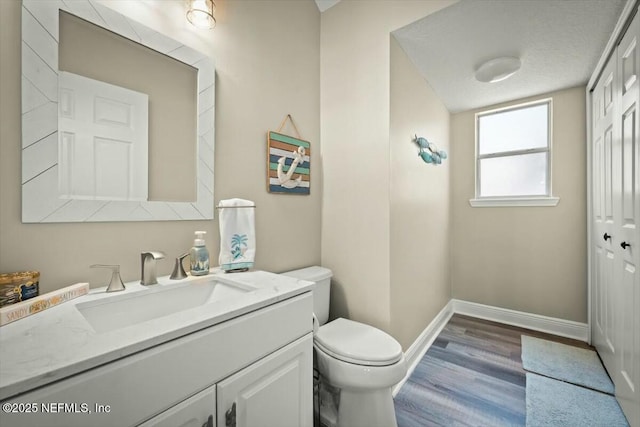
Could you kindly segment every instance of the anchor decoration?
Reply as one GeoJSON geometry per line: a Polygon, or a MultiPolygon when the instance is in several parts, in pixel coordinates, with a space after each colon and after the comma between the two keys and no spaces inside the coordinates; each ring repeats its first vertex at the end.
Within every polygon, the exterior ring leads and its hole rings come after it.
{"type": "Polygon", "coordinates": [[[297,195],[309,195],[311,186],[311,158],[312,154],[311,143],[302,139],[298,130],[290,114],[287,114],[277,131],[268,131],[267,136],[267,189],[269,193],[275,193],[297,195]],[[288,121],[296,136],[282,133],[282,130],[288,121]]]}
{"type": "Polygon", "coordinates": [[[278,158],[277,175],[279,184],[283,187],[289,189],[294,188],[300,185],[302,181],[302,177],[301,173],[296,179],[291,179],[299,163],[303,163],[306,150],[301,146],[292,152],[294,160],[286,173],[283,171],[286,158],[285,156],[278,158]]]}
{"type": "Polygon", "coordinates": [[[418,137],[416,133],[414,140],[419,147],[419,155],[425,163],[431,163],[435,165],[441,164],[443,160],[447,158],[447,154],[446,151],[438,149],[435,143],[429,142],[425,137],[418,137]]]}

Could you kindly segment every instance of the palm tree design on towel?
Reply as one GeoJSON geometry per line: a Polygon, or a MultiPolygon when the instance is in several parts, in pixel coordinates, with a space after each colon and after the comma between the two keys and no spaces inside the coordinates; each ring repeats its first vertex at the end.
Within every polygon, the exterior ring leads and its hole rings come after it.
{"type": "Polygon", "coordinates": [[[237,234],[233,234],[231,241],[231,253],[234,260],[236,260],[244,255],[245,252],[248,247],[247,242],[248,238],[245,234],[241,235],[237,234]]]}

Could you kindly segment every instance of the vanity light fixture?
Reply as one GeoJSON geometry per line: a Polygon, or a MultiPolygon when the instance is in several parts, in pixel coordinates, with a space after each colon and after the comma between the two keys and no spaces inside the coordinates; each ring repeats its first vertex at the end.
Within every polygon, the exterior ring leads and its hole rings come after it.
{"type": "Polygon", "coordinates": [[[197,28],[206,29],[212,29],[216,26],[216,21],[213,15],[215,8],[215,4],[213,0],[187,0],[187,11],[186,16],[188,21],[197,28]]]}
{"type": "Polygon", "coordinates": [[[475,72],[475,77],[477,81],[492,83],[504,80],[516,73],[521,68],[521,59],[514,57],[501,57],[492,59],[480,65],[475,72]]]}

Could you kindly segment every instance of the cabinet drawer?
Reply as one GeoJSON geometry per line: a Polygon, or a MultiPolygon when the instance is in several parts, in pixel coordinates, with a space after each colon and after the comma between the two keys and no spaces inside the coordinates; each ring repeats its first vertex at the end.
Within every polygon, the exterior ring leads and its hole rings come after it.
{"type": "Polygon", "coordinates": [[[12,414],[0,413],[0,424],[4,427],[20,426],[81,427],[119,426],[123,427],[136,425],[177,404],[192,395],[260,359],[311,331],[313,306],[311,292],[306,293],[211,327],[32,391],[6,400],[12,403],[35,403],[58,402],[70,405],[67,409],[71,410],[83,403],[92,409],[97,405],[109,408],[109,412],[76,413],[67,411],[58,413],[12,414]]]}

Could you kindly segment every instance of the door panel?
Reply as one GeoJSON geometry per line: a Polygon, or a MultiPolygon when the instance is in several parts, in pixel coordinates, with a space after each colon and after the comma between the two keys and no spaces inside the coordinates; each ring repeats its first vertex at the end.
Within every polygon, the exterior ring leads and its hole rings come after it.
{"type": "Polygon", "coordinates": [[[628,32],[625,36],[625,40],[621,41],[620,48],[624,50],[624,52],[620,58],[621,83],[622,83],[621,91],[623,96],[633,89],[633,87],[637,82],[637,61],[636,44],[637,42],[633,26],[631,26],[628,32]]]}
{"type": "Polygon", "coordinates": [[[638,40],[640,36],[640,18],[636,15],[604,68],[591,97],[592,123],[592,232],[591,299],[592,341],[615,385],[616,396],[631,426],[640,426],[640,278],[637,271],[640,260],[640,228],[637,224],[640,213],[640,177],[638,171],[640,160],[638,141],[640,92],[639,88],[640,56],[638,49],[638,40]]]}
{"type": "Polygon", "coordinates": [[[622,199],[621,208],[620,240],[627,247],[619,251],[618,276],[616,280],[616,292],[618,349],[615,378],[616,395],[624,412],[632,426],[640,425],[640,329],[637,313],[640,309],[640,281],[637,272],[638,259],[639,255],[637,217],[640,207],[638,166],[639,162],[638,143],[638,105],[640,96],[638,74],[640,59],[638,54],[637,43],[640,32],[640,21],[636,15],[618,47],[618,73],[619,87],[614,86],[613,100],[619,104],[614,110],[618,116],[617,136],[614,127],[614,137],[619,139],[621,147],[621,190],[622,199]]]}
{"type": "MultiPolygon", "coordinates": [[[[620,370],[623,387],[633,392],[638,387],[637,380],[637,371],[636,361],[634,355],[634,349],[637,339],[635,335],[631,333],[635,329],[634,320],[634,298],[622,299],[621,310],[621,328],[622,333],[620,349],[620,370]]],[[[635,266],[629,263],[625,263],[624,269],[623,286],[623,293],[626,295],[633,295],[636,281],[636,270],[635,266]]]]}
{"type": "Polygon", "coordinates": [[[607,369],[613,372],[616,348],[615,329],[615,312],[613,292],[616,253],[614,247],[616,221],[615,210],[615,172],[617,168],[615,160],[617,155],[614,151],[614,135],[613,95],[615,79],[616,61],[611,59],[603,71],[602,77],[593,92],[592,124],[593,146],[592,184],[594,265],[592,267],[592,319],[594,319],[592,331],[592,343],[598,351],[607,369]]]}
{"type": "Polygon", "coordinates": [[[594,306],[593,321],[596,329],[593,334],[604,337],[605,320],[604,317],[605,310],[604,309],[604,304],[605,300],[604,289],[602,285],[603,276],[604,254],[602,247],[597,246],[595,250],[595,261],[594,288],[595,298],[592,299],[594,306]]]}
{"type": "Polygon", "coordinates": [[[59,190],[62,197],[76,199],[101,200],[146,201],[148,196],[148,95],[67,72],[60,72],[59,79],[60,92],[59,121],[60,146],[59,153],[59,190]]]}
{"type": "Polygon", "coordinates": [[[615,266],[616,268],[614,252],[607,250],[605,257],[604,279],[603,283],[605,290],[605,339],[606,347],[601,354],[605,363],[609,362],[613,368],[614,366],[613,362],[616,351],[615,323],[616,319],[615,315],[616,311],[615,302],[614,284],[615,266]]]}
{"type": "Polygon", "coordinates": [[[604,221],[603,202],[602,191],[604,187],[602,181],[604,177],[604,173],[603,169],[604,165],[604,155],[603,157],[604,150],[602,137],[599,136],[594,140],[593,153],[592,183],[593,193],[593,197],[592,201],[593,205],[593,217],[596,224],[600,224],[604,221]]]}
{"type": "Polygon", "coordinates": [[[636,114],[635,102],[624,114],[622,120],[622,215],[623,227],[630,229],[635,229],[635,177],[636,173],[635,166],[635,123],[637,119],[636,114]]]}
{"type": "Polygon", "coordinates": [[[614,186],[615,176],[614,171],[615,167],[614,158],[613,135],[613,126],[612,124],[603,131],[604,147],[604,156],[605,160],[604,169],[604,192],[605,222],[612,224],[614,223],[614,202],[613,198],[614,194],[614,186]]]}

